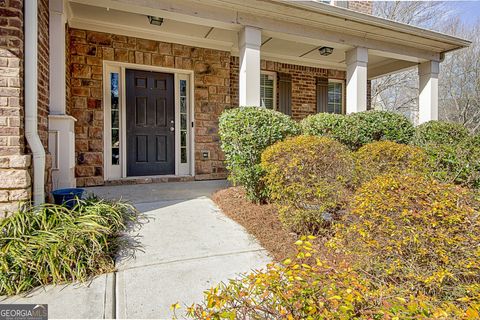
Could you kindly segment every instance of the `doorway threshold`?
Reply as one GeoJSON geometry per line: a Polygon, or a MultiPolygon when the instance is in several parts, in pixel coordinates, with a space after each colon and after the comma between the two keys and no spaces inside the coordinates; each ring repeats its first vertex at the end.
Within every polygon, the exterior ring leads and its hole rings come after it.
{"type": "Polygon", "coordinates": [[[105,180],[104,185],[120,185],[141,184],[157,183],[180,182],[186,182],[195,181],[194,176],[188,175],[181,176],[175,175],[160,175],[156,176],[141,176],[127,177],[118,179],[110,180],[105,180]]]}

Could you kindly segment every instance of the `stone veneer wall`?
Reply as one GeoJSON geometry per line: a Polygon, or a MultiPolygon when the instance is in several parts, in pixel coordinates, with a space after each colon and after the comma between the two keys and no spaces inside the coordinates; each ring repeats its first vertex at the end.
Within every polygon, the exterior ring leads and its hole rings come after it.
{"type": "Polygon", "coordinates": [[[372,11],[373,1],[348,1],[348,9],[367,14],[372,14],[372,11]]]}
{"type": "MultiPolygon", "coordinates": [[[[331,79],[336,79],[345,80],[345,72],[337,70],[310,67],[269,61],[261,60],[261,69],[265,71],[270,71],[290,74],[292,78],[292,119],[300,120],[309,115],[316,113],[316,77],[327,77],[331,79]]],[[[238,106],[238,96],[239,90],[238,83],[239,57],[231,57],[231,80],[232,88],[231,97],[233,106],[238,106]]],[[[279,82],[277,80],[277,108],[278,106],[278,97],[279,93],[278,86],[279,82]]]]}
{"type": "Polygon", "coordinates": [[[224,158],[219,146],[218,127],[218,118],[222,111],[230,106],[230,52],[187,46],[106,33],[95,32],[70,28],[69,32],[70,40],[70,106],[71,115],[77,119],[75,126],[76,142],[76,174],[78,186],[104,185],[103,170],[103,87],[103,60],[132,63],[150,66],[157,66],[190,70],[194,70],[195,112],[195,147],[196,179],[213,179],[226,177],[226,170],[223,162],[224,158]],[[201,150],[210,150],[210,158],[202,161],[201,150]]]}

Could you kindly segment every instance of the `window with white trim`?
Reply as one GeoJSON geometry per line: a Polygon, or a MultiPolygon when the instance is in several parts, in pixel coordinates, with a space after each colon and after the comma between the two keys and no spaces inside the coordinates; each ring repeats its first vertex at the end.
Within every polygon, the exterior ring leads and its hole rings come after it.
{"type": "Polygon", "coordinates": [[[341,81],[329,80],[328,85],[328,100],[327,111],[328,113],[343,114],[343,90],[344,86],[343,81],[341,81]]]}
{"type": "Polygon", "coordinates": [[[276,74],[272,72],[268,72],[262,71],[260,75],[260,106],[269,109],[276,109],[276,74]]]}

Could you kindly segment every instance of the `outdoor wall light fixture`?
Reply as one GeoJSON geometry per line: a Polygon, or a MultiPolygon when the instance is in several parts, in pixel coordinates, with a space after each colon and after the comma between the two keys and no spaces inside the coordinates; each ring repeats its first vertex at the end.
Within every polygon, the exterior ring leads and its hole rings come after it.
{"type": "Polygon", "coordinates": [[[149,22],[152,25],[161,26],[163,23],[163,18],[159,17],[152,16],[148,16],[149,22]]]}
{"type": "Polygon", "coordinates": [[[331,54],[332,54],[333,50],[333,48],[331,47],[323,47],[319,48],[319,51],[322,56],[327,56],[331,54]]]}

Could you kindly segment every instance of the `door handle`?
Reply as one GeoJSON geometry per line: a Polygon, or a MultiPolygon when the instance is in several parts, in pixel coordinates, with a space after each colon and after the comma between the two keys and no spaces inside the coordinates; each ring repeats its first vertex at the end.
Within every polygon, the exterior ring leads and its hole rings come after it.
{"type": "Polygon", "coordinates": [[[170,128],[171,133],[172,132],[176,129],[172,126],[170,128]]]}

